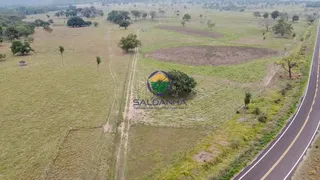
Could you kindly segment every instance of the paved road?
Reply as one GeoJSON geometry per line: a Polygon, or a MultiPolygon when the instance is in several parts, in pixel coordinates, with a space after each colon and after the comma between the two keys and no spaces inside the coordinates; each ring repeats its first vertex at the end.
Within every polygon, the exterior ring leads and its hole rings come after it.
{"type": "Polygon", "coordinates": [[[243,170],[239,175],[234,178],[236,180],[258,180],[262,179],[271,180],[278,180],[289,179],[294,171],[297,165],[302,159],[302,158],[313,139],[319,127],[320,117],[320,89],[318,92],[318,87],[320,87],[319,78],[319,51],[320,35],[318,30],[311,71],[310,74],[309,83],[306,90],[306,94],[297,112],[293,118],[288,124],[286,128],[278,136],[257,158],[254,162],[243,170]]]}

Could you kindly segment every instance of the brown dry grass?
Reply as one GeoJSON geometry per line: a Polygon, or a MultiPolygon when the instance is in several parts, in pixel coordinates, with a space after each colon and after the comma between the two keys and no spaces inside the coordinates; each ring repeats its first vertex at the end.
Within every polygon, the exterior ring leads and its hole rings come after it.
{"type": "Polygon", "coordinates": [[[232,46],[188,46],[186,47],[177,47],[165,49],[161,49],[153,52],[150,55],[152,58],[157,59],[162,61],[178,63],[189,65],[216,65],[237,64],[244,63],[254,59],[269,57],[274,56],[278,54],[278,52],[274,50],[263,48],[242,47],[232,46]]]}

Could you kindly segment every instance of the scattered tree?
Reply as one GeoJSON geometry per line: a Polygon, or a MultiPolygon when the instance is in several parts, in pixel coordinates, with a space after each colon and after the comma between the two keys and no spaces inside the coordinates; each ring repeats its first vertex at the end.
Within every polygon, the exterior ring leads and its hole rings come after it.
{"type": "Polygon", "coordinates": [[[286,34],[290,34],[288,35],[292,34],[292,32],[293,28],[291,24],[286,23],[283,19],[279,19],[277,24],[273,26],[273,30],[275,34],[281,34],[281,36],[284,36],[286,34]]]}
{"type": "Polygon", "coordinates": [[[293,23],[294,22],[299,21],[299,16],[298,15],[294,15],[292,18],[293,23]]]}
{"type": "Polygon", "coordinates": [[[186,23],[185,22],[185,21],[182,21],[181,24],[184,28],[186,23]]]}
{"type": "Polygon", "coordinates": [[[107,21],[108,20],[114,23],[119,24],[123,21],[126,20],[130,20],[129,14],[131,14],[127,11],[120,11],[112,10],[108,15],[107,21]]]}
{"type": "Polygon", "coordinates": [[[265,19],[269,18],[269,12],[268,14],[267,12],[263,14],[263,18],[265,19]]]}
{"type": "Polygon", "coordinates": [[[120,21],[119,28],[124,27],[126,30],[127,28],[130,24],[130,22],[126,20],[125,20],[121,22],[120,21]]]}
{"type": "Polygon", "coordinates": [[[47,32],[51,33],[53,30],[51,27],[46,25],[47,26],[43,26],[43,29],[47,32]]]}
{"type": "Polygon", "coordinates": [[[23,25],[18,25],[16,28],[16,29],[18,32],[19,37],[23,36],[23,37],[27,38],[29,35],[34,34],[35,30],[34,31],[35,27],[30,24],[21,24],[23,25]]]}
{"type": "Polygon", "coordinates": [[[59,46],[59,50],[62,60],[62,65],[64,65],[63,56],[63,54],[65,50],[63,46],[59,46]]]}
{"type": "Polygon", "coordinates": [[[249,105],[251,101],[252,95],[252,94],[248,92],[246,93],[245,94],[244,102],[245,104],[245,108],[248,109],[248,105],[249,105]]]}
{"type": "Polygon", "coordinates": [[[73,27],[77,27],[90,26],[92,24],[91,21],[84,21],[81,17],[75,16],[77,17],[73,17],[69,18],[68,22],[67,20],[67,25],[73,27]]]}
{"type": "Polygon", "coordinates": [[[148,15],[147,13],[143,13],[142,17],[144,18],[142,19],[146,19],[148,15]]]}
{"type": "Polygon", "coordinates": [[[170,95],[174,96],[175,97],[184,96],[188,95],[192,93],[195,93],[194,88],[196,87],[197,83],[194,79],[194,78],[189,76],[183,72],[176,70],[171,70],[173,71],[169,71],[168,73],[173,80],[172,89],[170,93],[170,95]]]}
{"type": "Polygon", "coordinates": [[[99,23],[97,22],[95,22],[93,23],[95,27],[98,27],[99,23]]]}
{"type": "Polygon", "coordinates": [[[186,14],[183,16],[183,20],[188,21],[191,19],[191,15],[190,14],[186,14]]]}
{"type": "Polygon", "coordinates": [[[53,19],[49,19],[48,21],[51,25],[52,24],[54,23],[53,19]]]}
{"type": "Polygon", "coordinates": [[[31,47],[29,42],[25,41],[23,44],[21,41],[13,41],[11,47],[10,47],[13,54],[14,55],[18,54],[19,53],[20,55],[24,55],[34,51],[31,47]]]}
{"type": "Polygon", "coordinates": [[[292,37],[295,38],[296,37],[296,33],[293,33],[292,37]]]}
{"type": "Polygon", "coordinates": [[[278,11],[274,11],[271,13],[271,17],[275,20],[280,14],[280,12],[278,11]]]}
{"type": "Polygon", "coordinates": [[[1,54],[0,52],[0,61],[5,59],[6,57],[6,55],[5,54],[1,54]]]}
{"type": "Polygon", "coordinates": [[[136,20],[140,18],[141,16],[141,12],[137,10],[131,10],[131,14],[135,17],[136,20]]]}
{"type": "Polygon", "coordinates": [[[279,63],[289,74],[289,77],[291,80],[292,76],[292,69],[298,66],[298,65],[300,61],[300,56],[297,54],[293,54],[283,58],[279,63]]]}
{"type": "Polygon", "coordinates": [[[119,43],[118,46],[122,49],[127,52],[129,52],[130,49],[133,49],[138,47],[141,46],[141,41],[137,39],[137,35],[133,34],[130,34],[126,37],[122,37],[122,38],[119,43]]]}
{"type": "Polygon", "coordinates": [[[201,20],[203,16],[201,13],[200,16],[201,20]]]}
{"type": "Polygon", "coordinates": [[[260,17],[261,17],[261,16],[260,12],[257,11],[253,13],[254,17],[257,17],[255,18],[260,17]]]}
{"type": "Polygon", "coordinates": [[[98,55],[96,58],[97,67],[98,75],[100,74],[99,71],[99,66],[101,62],[101,59],[98,55]]]}
{"type": "Polygon", "coordinates": [[[16,40],[14,39],[19,39],[20,35],[19,37],[19,32],[15,27],[11,26],[12,27],[8,27],[5,31],[5,36],[11,41],[16,40]]]}
{"type": "Polygon", "coordinates": [[[155,11],[151,11],[150,14],[152,20],[154,20],[154,19],[156,16],[156,12],[155,11]]]}

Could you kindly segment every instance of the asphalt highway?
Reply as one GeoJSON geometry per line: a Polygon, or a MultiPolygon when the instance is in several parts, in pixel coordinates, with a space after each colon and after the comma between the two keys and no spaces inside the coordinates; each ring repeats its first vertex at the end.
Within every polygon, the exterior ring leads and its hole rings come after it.
{"type": "Polygon", "coordinates": [[[239,174],[233,179],[238,180],[258,180],[262,179],[271,180],[277,180],[290,179],[297,166],[302,159],[313,140],[319,127],[320,119],[320,90],[317,88],[320,87],[319,76],[319,49],[320,37],[318,29],[316,42],[314,50],[312,65],[310,71],[310,76],[306,91],[301,103],[296,113],[284,129],[270,145],[248,166],[239,174]]]}

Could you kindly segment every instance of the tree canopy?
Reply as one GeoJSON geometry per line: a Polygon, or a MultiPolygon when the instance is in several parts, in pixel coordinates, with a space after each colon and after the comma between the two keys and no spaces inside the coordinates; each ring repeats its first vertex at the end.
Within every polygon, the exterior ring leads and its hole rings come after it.
{"type": "Polygon", "coordinates": [[[273,11],[271,14],[271,17],[275,20],[279,15],[280,17],[280,12],[278,11],[273,11]]]}
{"type": "Polygon", "coordinates": [[[23,55],[27,54],[31,52],[33,52],[35,51],[31,48],[30,43],[25,41],[23,44],[21,41],[13,41],[11,47],[10,47],[12,52],[14,55],[18,54],[23,55]]]}
{"type": "Polygon", "coordinates": [[[191,19],[191,15],[190,14],[186,14],[183,16],[183,20],[189,21],[191,19]]]}
{"type": "Polygon", "coordinates": [[[294,21],[299,21],[299,16],[298,15],[294,15],[292,18],[292,21],[296,22],[294,21]]]}
{"type": "Polygon", "coordinates": [[[71,27],[80,27],[89,26],[93,23],[90,21],[84,21],[81,17],[75,16],[77,17],[70,17],[68,21],[67,20],[67,25],[71,27]]]}
{"type": "Polygon", "coordinates": [[[107,20],[108,20],[114,23],[119,24],[123,21],[126,20],[130,20],[129,14],[131,14],[127,11],[120,11],[112,10],[108,15],[107,20]]]}
{"type": "Polygon", "coordinates": [[[137,35],[133,34],[130,34],[126,37],[122,37],[122,38],[119,43],[118,45],[119,47],[127,52],[131,49],[133,49],[137,47],[141,46],[141,41],[137,39],[137,35]]]}
{"type": "Polygon", "coordinates": [[[169,71],[168,73],[171,77],[173,80],[172,89],[170,93],[170,95],[174,96],[175,97],[184,96],[188,95],[192,93],[195,93],[194,88],[196,87],[197,83],[194,79],[194,78],[189,76],[185,73],[177,70],[171,70],[173,71],[169,71]]]}
{"type": "Polygon", "coordinates": [[[293,27],[292,26],[292,25],[286,22],[284,21],[286,20],[280,19],[277,24],[272,27],[274,28],[272,28],[275,34],[281,34],[281,36],[285,36],[283,35],[287,34],[289,35],[292,34],[293,27]]]}
{"type": "Polygon", "coordinates": [[[124,27],[126,30],[127,28],[130,24],[130,22],[126,20],[123,20],[123,21],[119,23],[119,28],[122,27],[124,27]]]}

